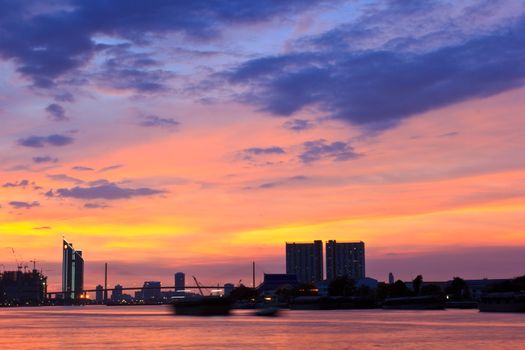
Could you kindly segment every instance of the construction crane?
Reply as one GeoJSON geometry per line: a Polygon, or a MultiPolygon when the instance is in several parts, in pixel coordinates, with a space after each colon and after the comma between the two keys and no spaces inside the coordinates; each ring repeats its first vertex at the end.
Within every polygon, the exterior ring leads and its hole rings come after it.
{"type": "Polygon", "coordinates": [[[201,296],[204,296],[204,294],[202,290],[201,285],[198,281],[195,276],[192,276],[192,277],[194,280],[201,296]]]}
{"type": "Polygon", "coordinates": [[[11,247],[11,250],[16,262],[16,264],[18,271],[22,271],[20,270],[24,267],[19,263],[18,258],[15,252],[14,248],[11,247]]]}

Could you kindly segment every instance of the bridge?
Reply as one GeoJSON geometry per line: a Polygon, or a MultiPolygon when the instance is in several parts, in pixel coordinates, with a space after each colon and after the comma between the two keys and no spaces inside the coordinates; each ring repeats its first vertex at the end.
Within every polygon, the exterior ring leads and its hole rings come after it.
{"type": "MultiPolygon", "coordinates": [[[[116,290],[122,291],[155,290],[170,290],[177,291],[175,286],[171,286],[151,287],[139,286],[141,287],[131,287],[113,288],[91,289],[85,289],[78,292],[79,294],[94,293],[100,291],[104,293],[112,292],[116,290]]],[[[197,289],[195,290],[204,289],[208,289],[223,290],[224,288],[219,285],[209,286],[205,286],[201,285],[195,286],[189,285],[191,286],[185,286],[185,291],[189,289],[197,289]]],[[[73,293],[69,291],[55,291],[51,292],[45,292],[50,300],[52,295],[56,296],[69,293],[73,293]]]]}

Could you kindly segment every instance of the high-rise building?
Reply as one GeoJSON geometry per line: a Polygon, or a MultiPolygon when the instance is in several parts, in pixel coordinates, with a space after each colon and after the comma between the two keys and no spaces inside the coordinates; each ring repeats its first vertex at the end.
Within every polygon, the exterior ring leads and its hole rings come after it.
{"type": "Polygon", "coordinates": [[[296,275],[298,283],[315,283],[323,280],[323,250],[322,241],[317,240],[312,243],[286,243],[286,274],[296,275]]]}
{"type": "Polygon", "coordinates": [[[114,302],[119,302],[122,300],[123,292],[123,286],[119,284],[116,284],[114,288],[111,295],[111,301],[114,302]]]}
{"type": "Polygon", "coordinates": [[[174,274],[175,287],[175,291],[178,292],[183,292],[185,289],[185,274],[182,272],[178,272],[174,274]]]}
{"type": "Polygon", "coordinates": [[[97,304],[102,304],[104,301],[104,287],[101,285],[97,285],[96,288],[96,297],[95,299],[97,304]]]}
{"type": "Polygon", "coordinates": [[[337,277],[342,276],[346,276],[356,280],[356,281],[365,277],[365,251],[364,242],[360,241],[360,242],[339,243],[334,240],[329,240],[326,244],[326,262],[327,280],[332,280],[337,277]]]}
{"type": "Polygon", "coordinates": [[[84,261],[82,257],[82,252],[74,249],[72,244],[64,240],[63,241],[62,249],[63,251],[62,278],[62,289],[65,300],[79,300],[82,294],[84,287],[84,261]]]}

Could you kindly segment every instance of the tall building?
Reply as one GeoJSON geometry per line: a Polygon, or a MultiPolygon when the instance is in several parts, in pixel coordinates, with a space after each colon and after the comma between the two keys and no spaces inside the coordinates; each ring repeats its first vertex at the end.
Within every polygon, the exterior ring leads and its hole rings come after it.
{"type": "Polygon", "coordinates": [[[72,244],[64,240],[63,241],[63,253],[62,276],[62,292],[63,290],[65,300],[79,300],[83,292],[84,286],[84,261],[82,257],[82,252],[74,249],[72,244]]]}
{"type": "Polygon", "coordinates": [[[104,287],[101,285],[97,285],[96,288],[96,299],[95,299],[97,304],[102,304],[104,301],[104,287]]]}
{"type": "Polygon", "coordinates": [[[317,240],[312,243],[286,243],[286,274],[295,275],[299,283],[315,283],[323,280],[323,248],[321,240],[317,240]]]}
{"type": "Polygon", "coordinates": [[[175,287],[175,291],[181,291],[181,292],[185,290],[185,274],[182,272],[178,272],[174,274],[175,287]]]}
{"type": "Polygon", "coordinates": [[[357,281],[365,277],[365,251],[364,242],[359,242],[339,243],[334,240],[329,240],[326,244],[326,260],[327,280],[332,280],[337,277],[342,276],[347,276],[357,281]]]}
{"type": "Polygon", "coordinates": [[[116,284],[112,292],[111,299],[112,302],[119,302],[122,300],[123,290],[123,286],[119,284],[116,284]]]}

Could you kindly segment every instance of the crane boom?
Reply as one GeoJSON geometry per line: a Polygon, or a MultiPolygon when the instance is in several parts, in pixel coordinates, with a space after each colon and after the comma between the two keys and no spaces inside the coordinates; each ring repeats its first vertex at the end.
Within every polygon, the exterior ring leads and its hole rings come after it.
{"type": "Polygon", "coordinates": [[[201,296],[204,296],[204,294],[201,287],[200,283],[198,281],[195,276],[192,276],[192,277],[194,280],[201,296]]]}
{"type": "Polygon", "coordinates": [[[17,269],[20,271],[22,268],[23,267],[19,261],[14,249],[14,248],[11,247],[11,250],[16,262],[17,269]]]}

